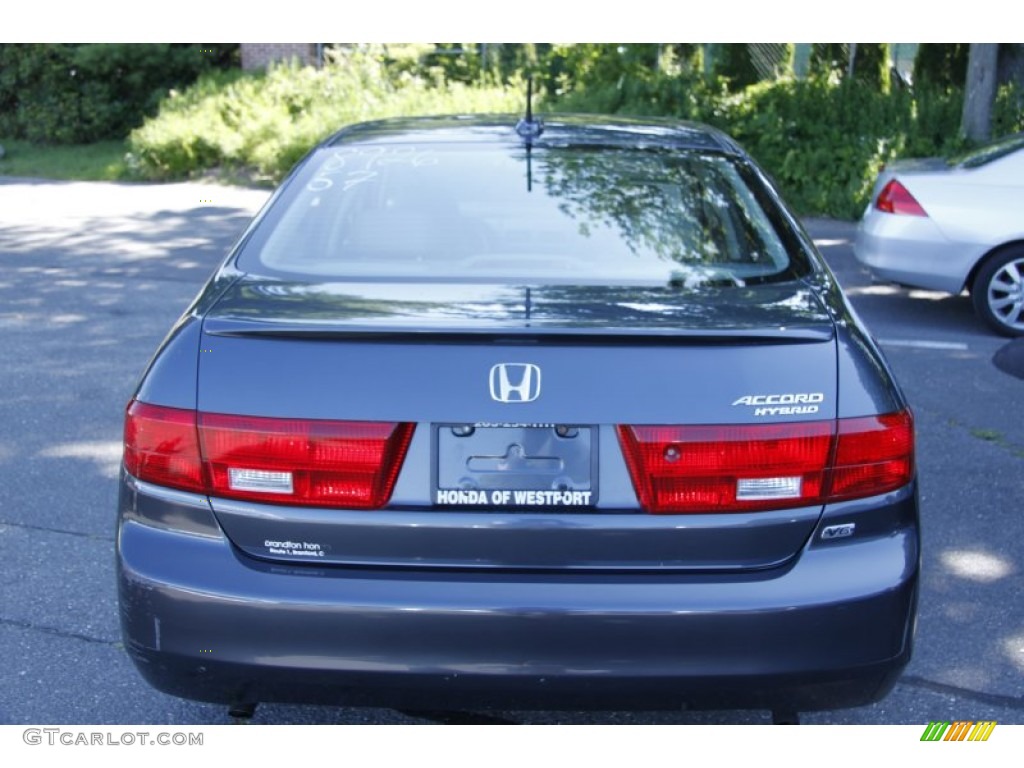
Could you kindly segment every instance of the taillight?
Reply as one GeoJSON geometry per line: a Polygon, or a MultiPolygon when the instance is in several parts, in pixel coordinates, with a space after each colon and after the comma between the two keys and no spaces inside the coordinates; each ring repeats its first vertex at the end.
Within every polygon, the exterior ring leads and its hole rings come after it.
{"type": "Polygon", "coordinates": [[[641,505],[653,513],[733,512],[812,504],[820,500],[832,438],[832,428],[828,421],[761,425],[686,426],[619,426],[620,440],[641,505]]]}
{"type": "Polygon", "coordinates": [[[194,411],[155,406],[133,401],[127,409],[124,433],[124,468],[133,476],[158,485],[203,493],[207,492],[199,450],[194,411]]]}
{"type": "Polygon", "coordinates": [[[877,209],[888,213],[900,215],[908,215],[924,217],[928,215],[923,208],[908,190],[897,179],[892,179],[882,189],[876,199],[874,204],[877,209]]]}
{"type": "Polygon", "coordinates": [[[873,417],[838,420],[838,441],[828,500],[833,501],[869,496],[897,489],[908,483],[914,474],[914,438],[912,417],[909,411],[873,417]]]}
{"type": "Polygon", "coordinates": [[[817,504],[884,493],[906,485],[913,476],[913,427],[909,411],[884,416],[827,421],[745,425],[677,426],[619,426],[620,442],[639,502],[646,511],[657,514],[759,511],[817,504]]]}
{"type": "Polygon", "coordinates": [[[413,424],[258,418],[199,413],[199,432],[202,454],[210,473],[211,495],[265,502],[353,508],[377,508],[389,499],[413,431],[413,424]]]}
{"type": "Polygon", "coordinates": [[[132,475],[147,482],[221,497],[279,504],[367,509],[381,507],[389,500],[415,426],[410,423],[390,423],[268,418],[200,413],[133,402],[128,409],[125,431],[125,469],[132,475]]]}

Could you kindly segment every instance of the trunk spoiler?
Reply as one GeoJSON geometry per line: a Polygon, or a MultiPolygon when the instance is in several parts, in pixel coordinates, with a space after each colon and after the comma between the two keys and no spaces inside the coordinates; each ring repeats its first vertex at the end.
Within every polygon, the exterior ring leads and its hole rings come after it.
{"type": "Polygon", "coordinates": [[[490,323],[486,328],[451,325],[431,327],[383,324],[257,320],[227,317],[208,318],[204,319],[204,332],[216,336],[325,340],[332,340],[410,343],[478,343],[484,339],[492,343],[524,344],[633,345],[640,343],[662,345],[743,344],[793,344],[830,342],[835,338],[832,325],[695,329],[691,328],[663,329],[619,327],[577,327],[490,323]]]}

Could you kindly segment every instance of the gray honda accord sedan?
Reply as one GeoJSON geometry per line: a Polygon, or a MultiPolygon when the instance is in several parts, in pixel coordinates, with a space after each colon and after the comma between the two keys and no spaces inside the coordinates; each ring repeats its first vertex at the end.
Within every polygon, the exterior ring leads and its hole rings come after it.
{"type": "Polygon", "coordinates": [[[757,165],[726,135],[697,124],[563,116],[546,120],[487,117],[397,119],[347,127],[314,149],[285,180],[160,346],[126,408],[117,547],[121,619],[126,647],[144,678],[161,691],[250,713],[258,702],[305,702],[421,709],[637,709],[754,707],[785,713],[867,704],[886,695],[911,656],[919,570],[918,508],[912,415],[882,356],[808,238],[757,165]]]}

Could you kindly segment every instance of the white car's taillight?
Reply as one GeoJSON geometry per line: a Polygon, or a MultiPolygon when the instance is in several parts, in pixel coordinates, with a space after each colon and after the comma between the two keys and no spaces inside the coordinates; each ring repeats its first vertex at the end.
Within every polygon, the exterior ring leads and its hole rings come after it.
{"type": "Polygon", "coordinates": [[[874,203],[875,208],[884,212],[899,215],[906,215],[926,217],[927,213],[905,186],[896,179],[892,179],[881,190],[874,203]]]}

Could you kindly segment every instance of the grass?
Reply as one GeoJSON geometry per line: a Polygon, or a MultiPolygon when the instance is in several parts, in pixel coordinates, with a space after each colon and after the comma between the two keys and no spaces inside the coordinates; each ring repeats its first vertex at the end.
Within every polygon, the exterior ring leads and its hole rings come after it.
{"type": "Polygon", "coordinates": [[[986,429],[972,429],[971,434],[975,437],[982,440],[992,442],[1002,442],[1004,439],[1002,434],[998,431],[986,429]]]}
{"type": "Polygon", "coordinates": [[[107,141],[84,145],[38,145],[25,141],[0,139],[0,145],[5,149],[5,156],[0,161],[0,176],[30,177],[67,180],[110,181],[128,178],[129,174],[124,159],[127,149],[124,141],[107,141]]]}
{"type": "Polygon", "coordinates": [[[970,430],[972,436],[981,440],[992,443],[1002,448],[1009,450],[1015,457],[1024,459],[1024,449],[1012,443],[1000,432],[996,430],[975,428],[970,430]]]}

